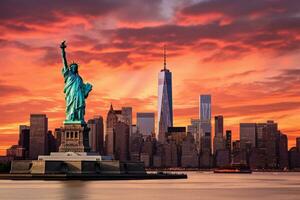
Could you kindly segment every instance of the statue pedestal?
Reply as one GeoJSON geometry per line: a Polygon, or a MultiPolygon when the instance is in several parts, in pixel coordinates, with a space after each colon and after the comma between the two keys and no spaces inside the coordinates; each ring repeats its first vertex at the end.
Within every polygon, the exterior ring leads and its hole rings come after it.
{"type": "Polygon", "coordinates": [[[61,144],[59,148],[59,152],[88,152],[90,151],[89,142],[89,128],[84,124],[80,122],[65,122],[63,127],[61,129],[61,144]]]}

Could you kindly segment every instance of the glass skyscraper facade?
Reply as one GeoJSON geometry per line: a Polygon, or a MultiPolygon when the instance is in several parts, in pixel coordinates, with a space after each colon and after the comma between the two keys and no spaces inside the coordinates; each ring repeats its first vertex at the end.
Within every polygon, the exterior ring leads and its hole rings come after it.
{"type": "MultiPolygon", "coordinates": [[[[165,140],[165,134],[168,130],[168,127],[172,127],[173,125],[173,116],[172,95],[172,74],[166,67],[166,59],[164,59],[164,68],[160,71],[158,79],[158,127],[157,125],[158,131],[157,130],[158,136],[158,140],[163,143],[165,140]]],[[[166,54],[164,54],[164,58],[166,58],[166,54]]]]}
{"type": "MultiPolygon", "coordinates": [[[[211,128],[212,130],[211,123],[211,95],[200,95],[199,100],[199,108],[200,126],[200,140],[204,140],[205,139],[208,141],[208,139],[211,141],[211,128]]],[[[205,145],[202,145],[201,148],[202,151],[207,151],[211,152],[211,143],[212,142],[206,142],[205,145]]],[[[201,143],[204,144],[202,141],[201,143]]]]}

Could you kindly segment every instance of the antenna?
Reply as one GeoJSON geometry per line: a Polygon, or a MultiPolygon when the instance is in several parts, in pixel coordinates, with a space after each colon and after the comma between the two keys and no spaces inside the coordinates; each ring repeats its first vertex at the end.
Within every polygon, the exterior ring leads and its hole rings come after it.
{"type": "Polygon", "coordinates": [[[164,70],[166,70],[166,45],[164,45],[164,70]]]}

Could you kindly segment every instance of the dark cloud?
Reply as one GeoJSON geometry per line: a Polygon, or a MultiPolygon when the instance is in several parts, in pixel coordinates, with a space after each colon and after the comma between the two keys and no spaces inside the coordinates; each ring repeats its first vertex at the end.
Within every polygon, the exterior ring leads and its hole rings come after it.
{"type": "Polygon", "coordinates": [[[252,50],[249,48],[243,47],[235,45],[229,45],[222,48],[212,55],[203,59],[204,62],[220,62],[228,60],[232,60],[240,58],[249,53],[252,50]]]}
{"type": "Polygon", "coordinates": [[[0,48],[11,47],[17,48],[20,49],[27,51],[28,50],[31,48],[30,45],[28,45],[22,42],[16,41],[11,40],[3,39],[0,38],[0,48]]]}
{"type": "Polygon", "coordinates": [[[51,0],[52,1],[44,0],[2,0],[0,3],[0,21],[5,22],[6,26],[11,26],[12,22],[16,26],[21,26],[25,24],[33,24],[44,25],[63,21],[67,18],[76,16],[88,20],[96,17],[109,16],[115,17],[120,20],[130,21],[159,20],[164,16],[160,13],[162,0],[154,0],[150,1],[146,0],[94,0],[73,0],[69,1],[51,0]]]}
{"type": "Polygon", "coordinates": [[[220,14],[237,19],[249,18],[257,16],[261,16],[266,17],[266,16],[285,15],[289,15],[298,14],[300,10],[300,2],[297,0],[291,0],[287,1],[283,0],[250,0],[252,1],[244,0],[205,0],[188,6],[183,9],[181,13],[184,15],[190,15],[194,16],[197,15],[216,14],[216,13],[220,14]]]}
{"type": "Polygon", "coordinates": [[[264,114],[269,113],[273,113],[283,111],[288,111],[298,109],[300,108],[300,102],[292,102],[286,101],[288,102],[281,102],[265,104],[253,105],[232,106],[230,107],[215,107],[216,113],[224,113],[224,115],[239,116],[244,115],[242,116],[253,115],[258,115],[262,116],[264,114]]]}
{"type": "Polygon", "coordinates": [[[6,97],[10,95],[15,95],[28,94],[29,91],[21,86],[19,86],[3,84],[0,81],[0,97],[6,97]]]}
{"type": "Polygon", "coordinates": [[[2,0],[0,3],[0,21],[11,20],[17,22],[27,23],[32,24],[40,24],[56,22],[62,20],[64,16],[70,17],[71,16],[99,16],[107,14],[113,10],[117,9],[122,5],[121,1],[109,0],[104,0],[100,1],[94,0],[78,0],[66,1],[54,0],[50,1],[44,0],[29,0],[25,1],[19,0],[2,0]]]}

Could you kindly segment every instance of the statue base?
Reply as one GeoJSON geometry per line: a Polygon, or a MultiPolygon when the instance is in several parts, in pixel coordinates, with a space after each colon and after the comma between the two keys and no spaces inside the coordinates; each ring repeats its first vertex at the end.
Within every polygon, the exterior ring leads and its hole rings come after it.
{"type": "Polygon", "coordinates": [[[89,142],[89,129],[86,124],[81,122],[82,121],[74,122],[75,121],[70,122],[64,121],[64,125],[61,129],[61,144],[59,148],[59,152],[88,152],[90,151],[89,142]]]}

